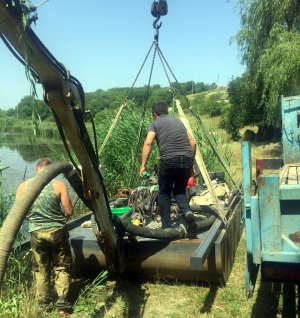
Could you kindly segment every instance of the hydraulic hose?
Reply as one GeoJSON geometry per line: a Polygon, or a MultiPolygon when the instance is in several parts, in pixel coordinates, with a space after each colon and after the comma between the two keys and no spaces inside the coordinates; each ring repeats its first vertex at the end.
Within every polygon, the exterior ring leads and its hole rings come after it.
{"type": "Polygon", "coordinates": [[[197,226],[197,228],[195,232],[207,230],[211,227],[214,222],[215,222],[216,218],[215,216],[210,216],[210,217],[201,221],[196,222],[197,226]]]}
{"type": "Polygon", "coordinates": [[[133,213],[134,212],[132,208],[129,210],[121,216],[121,219],[125,220],[129,218],[130,218],[133,213]]]}
{"type": "Polygon", "coordinates": [[[24,191],[21,195],[19,199],[15,202],[12,208],[6,218],[1,229],[0,234],[0,286],[2,283],[7,263],[7,260],[12,247],[18,232],[27,213],[30,208],[42,190],[51,180],[57,176],[62,173],[66,174],[70,172],[74,167],[69,163],[60,161],[53,163],[45,168],[38,174],[33,178],[30,184],[30,187],[26,187],[24,191]]]}
{"type": "Polygon", "coordinates": [[[219,213],[217,209],[215,207],[207,205],[191,205],[190,207],[192,212],[196,212],[201,213],[201,212],[205,213],[209,213],[217,217],[218,217],[219,213]]]}

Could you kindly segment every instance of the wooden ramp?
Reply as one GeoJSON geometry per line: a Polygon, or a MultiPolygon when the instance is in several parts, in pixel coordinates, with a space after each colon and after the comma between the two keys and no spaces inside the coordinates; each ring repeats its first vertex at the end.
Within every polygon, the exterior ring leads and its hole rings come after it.
{"type": "Polygon", "coordinates": [[[280,174],[280,185],[295,185],[300,183],[300,164],[296,164],[298,163],[294,164],[286,164],[283,168],[280,174]]]}

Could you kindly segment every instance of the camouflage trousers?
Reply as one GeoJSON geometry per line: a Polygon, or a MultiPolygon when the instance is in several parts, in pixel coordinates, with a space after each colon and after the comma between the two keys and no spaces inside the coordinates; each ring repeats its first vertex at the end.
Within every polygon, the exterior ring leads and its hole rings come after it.
{"type": "Polygon", "coordinates": [[[51,290],[51,273],[53,268],[55,275],[55,287],[57,294],[56,307],[61,310],[67,310],[71,308],[71,304],[67,300],[70,282],[71,260],[71,253],[68,238],[68,233],[66,229],[62,227],[53,227],[51,228],[43,229],[31,232],[30,241],[34,256],[33,259],[33,264],[36,278],[38,299],[40,308],[49,309],[52,307],[53,299],[53,290],[51,290]]]}

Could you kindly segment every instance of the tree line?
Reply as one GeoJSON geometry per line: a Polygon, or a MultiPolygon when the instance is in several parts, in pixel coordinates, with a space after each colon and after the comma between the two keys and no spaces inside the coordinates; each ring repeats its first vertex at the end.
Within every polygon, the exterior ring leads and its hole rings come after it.
{"type": "MultiPolygon", "coordinates": [[[[146,99],[148,104],[152,105],[156,101],[165,102],[169,105],[172,105],[173,98],[173,94],[170,87],[162,87],[159,85],[152,85],[154,86],[134,87],[131,91],[131,87],[116,88],[112,88],[105,90],[99,89],[94,92],[85,93],[85,109],[90,110],[94,116],[105,111],[113,110],[118,108],[123,104],[126,97],[128,96],[128,100],[134,101],[138,105],[143,105],[146,99]]],[[[196,82],[191,81],[184,83],[172,83],[172,86],[177,97],[182,98],[182,94],[187,95],[192,94],[196,94],[216,89],[217,85],[214,83],[210,84],[206,84],[203,82],[196,82]]],[[[13,117],[21,119],[27,119],[32,117],[32,96],[24,96],[16,106],[7,110],[0,110],[0,117],[13,117]]],[[[37,100],[37,109],[40,120],[53,120],[51,109],[41,100],[37,100]]]]}
{"type": "Polygon", "coordinates": [[[238,45],[241,64],[245,66],[245,71],[240,77],[232,78],[228,87],[228,96],[230,105],[221,125],[235,140],[239,138],[239,129],[248,125],[257,125],[261,134],[281,128],[281,96],[292,96],[300,94],[300,4],[299,0],[238,0],[237,6],[241,19],[241,28],[237,33],[234,39],[238,45]]]}
{"type": "MultiPolygon", "coordinates": [[[[232,40],[236,42],[238,46],[240,61],[245,67],[245,71],[240,77],[232,77],[228,85],[227,93],[229,102],[225,107],[220,107],[220,96],[218,96],[215,83],[209,84],[191,81],[178,84],[172,83],[178,98],[182,94],[197,94],[195,98],[191,100],[191,105],[201,113],[207,113],[212,116],[222,113],[220,127],[226,130],[234,140],[238,140],[240,128],[251,125],[258,126],[258,131],[262,134],[269,134],[281,128],[281,96],[289,96],[300,95],[300,0],[237,0],[237,8],[240,15],[241,27],[232,40]],[[210,90],[216,91],[216,94],[208,99],[203,97],[204,93],[210,90]]],[[[95,115],[117,108],[122,104],[130,89],[129,87],[104,90],[100,89],[94,92],[85,94],[86,100],[86,107],[95,115]]],[[[158,85],[154,85],[149,88],[145,86],[133,89],[129,99],[139,105],[144,104],[145,96],[149,97],[149,104],[158,101],[163,101],[172,106],[173,95],[168,87],[162,87],[158,85]]],[[[25,96],[16,107],[5,110],[0,110],[0,117],[11,116],[31,117],[30,97],[25,96]]],[[[38,101],[39,115],[42,120],[50,117],[50,110],[42,101],[38,101]]],[[[186,102],[182,100],[183,108],[186,102]]]]}

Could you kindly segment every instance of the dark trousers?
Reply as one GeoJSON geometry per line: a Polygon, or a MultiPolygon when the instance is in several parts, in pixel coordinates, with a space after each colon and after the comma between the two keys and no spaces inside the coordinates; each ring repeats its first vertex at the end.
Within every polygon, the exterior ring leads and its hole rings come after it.
{"type": "Polygon", "coordinates": [[[171,159],[165,160],[161,160],[158,176],[159,190],[158,204],[159,208],[159,212],[161,217],[162,223],[162,229],[171,227],[170,216],[171,197],[172,187],[173,189],[173,194],[179,208],[183,214],[191,210],[190,209],[189,202],[186,193],[187,182],[191,175],[193,164],[194,159],[187,157],[176,157],[171,159]]]}

